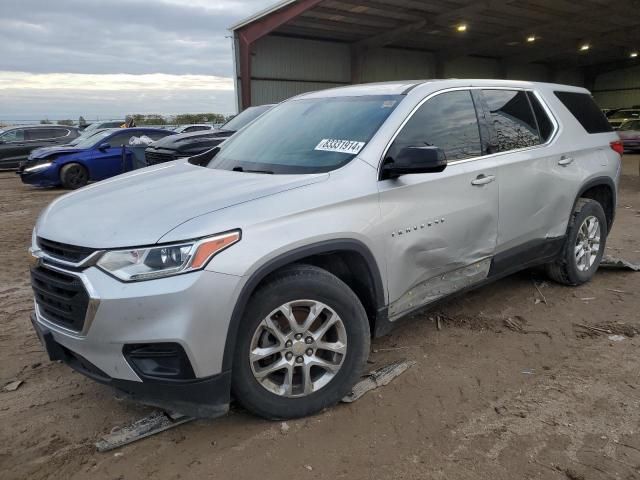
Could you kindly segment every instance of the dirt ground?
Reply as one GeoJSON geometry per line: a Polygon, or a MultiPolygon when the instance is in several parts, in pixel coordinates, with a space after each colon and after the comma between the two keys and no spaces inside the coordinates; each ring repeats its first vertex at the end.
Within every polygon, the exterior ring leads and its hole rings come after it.
{"type": "MultiPolygon", "coordinates": [[[[96,453],[93,444],[99,436],[148,413],[152,409],[116,400],[111,390],[47,359],[28,321],[32,303],[27,271],[26,252],[35,218],[44,206],[63,192],[59,190],[37,190],[21,185],[14,174],[0,173],[0,415],[0,479],[139,479],[154,478],[269,479],[273,478],[382,479],[640,479],[640,335],[640,273],[600,271],[591,283],[574,289],[550,283],[538,272],[524,272],[478,290],[405,322],[391,334],[372,343],[371,369],[397,359],[412,359],[418,363],[388,386],[375,390],[353,404],[342,404],[312,417],[286,423],[264,421],[234,407],[226,418],[190,423],[107,454],[96,453]],[[575,325],[590,325],[629,335],[618,341],[575,325]],[[2,386],[16,378],[25,382],[14,392],[2,392],[2,386]],[[442,316],[442,330],[436,329],[436,315],[442,316]]],[[[607,252],[640,263],[640,182],[637,157],[626,156],[615,227],[609,239],[607,252]]]]}

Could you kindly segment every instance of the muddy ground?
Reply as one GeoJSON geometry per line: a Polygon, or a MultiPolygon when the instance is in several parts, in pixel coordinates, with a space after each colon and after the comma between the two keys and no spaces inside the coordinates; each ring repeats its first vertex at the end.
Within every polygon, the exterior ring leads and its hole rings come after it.
{"type": "MultiPolygon", "coordinates": [[[[264,421],[236,408],[225,418],[188,424],[110,453],[98,454],[92,444],[100,435],[146,414],[152,409],[117,401],[109,388],[93,383],[61,364],[49,362],[30,327],[31,294],[27,274],[26,250],[36,216],[47,203],[61,194],[60,190],[37,190],[21,185],[13,174],[0,174],[0,425],[0,479],[139,479],[154,478],[269,479],[273,478],[426,479],[640,479],[640,336],[629,337],[640,330],[640,274],[600,271],[590,284],[571,289],[548,282],[540,273],[527,271],[495,283],[407,321],[390,335],[372,342],[371,369],[397,359],[414,359],[418,364],[390,384],[349,405],[343,404],[310,418],[283,423],[264,421]],[[575,324],[590,325],[629,335],[617,342],[575,324]],[[3,385],[18,378],[24,382],[15,392],[2,392],[3,385]],[[436,329],[435,315],[442,315],[441,330],[436,329]]],[[[607,251],[640,263],[640,182],[637,157],[627,156],[615,224],[607,251]]]]}

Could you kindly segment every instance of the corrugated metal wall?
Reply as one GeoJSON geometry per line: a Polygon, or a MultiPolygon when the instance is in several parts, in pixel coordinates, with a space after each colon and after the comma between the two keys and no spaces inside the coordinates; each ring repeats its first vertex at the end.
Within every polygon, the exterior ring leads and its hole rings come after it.
{"type": "Polygon", "coordinates": [[[393,80],[401,80],[431,78],[435,76],[434,65],[434,57],[430,53],[397,49],[384,48],[369,51],[364,53],[363,67],[362,74],[363,78],[363,82],[375,82],[393,80]]]}
{"type": "MultiPolygon", "coordinates": [[[[342,43],[274,36],[267,36],[254,43],[252,54],[252,105],[275,103],[300,93],[349,84],[351,80],[351,50],[348,44],[342,43]]],[[[466,57],[444,62],[443,78],[500,78],[505,72],[507,78],[520,80],[547,81],[577,85],[583,85],[584,81],[581,71],[573,70],[552,73],[544,65],[500,64],[499,60],[488,58],[466,57]]],[[[383,48],[368,51],[363,55],[362,72],[362,82],[432,78],[436,77],[436,61],[434,55],[424,52],[391,48],[383,48]]],[[[241,92],[237,91],[238,99],[241,92]]]]}
{"type": "Polygon", "coordinates": [[[614,108],[629,107],[635,105],[640,105],[640,66],[632,68],[610,72],[601,75],[596,78],[595,84],[593,92],[597,102],[603,107],[610,108],[614,108]]]}

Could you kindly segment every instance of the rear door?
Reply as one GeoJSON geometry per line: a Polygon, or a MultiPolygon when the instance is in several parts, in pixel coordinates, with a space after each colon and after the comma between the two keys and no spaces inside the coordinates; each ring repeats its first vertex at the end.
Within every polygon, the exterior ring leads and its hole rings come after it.
{"type": "Polygon", "coordinates": [[[389,292],[389,315],[392,319],[486,278],[496,243],[498,218],[498,174],[495,159],[484,156],[483,141],[471,91],[458,89],[435,94],[417,108],[399,132],[385,155],[385,160],[392,159],[403,147],[431,145],[443,149],[449,163],[443,172],[407,175],[394,179],[380,180],[379,185],[381,214],[385,232],[384,241],[387,253],[388,288],[389,292]]]}
{"type": "Polygon", "coordinates": [[[572,157],[563,154],[551,145],[557,129],[557,123],[539,96],[533,92],[522,89],[489,88],[482,90],[483,101],[490,123],[492,150],[499,162],[499,173],[501,180],[499,187],[499,198],[500,208],[496,264],[494,268],[496,273],[516,267],[552,252],[556,246],[552,240],[563,228],[558,225],[567,220],[567,202],[573,202],[572,191],[566,185],[578,182],[572,157]]]}

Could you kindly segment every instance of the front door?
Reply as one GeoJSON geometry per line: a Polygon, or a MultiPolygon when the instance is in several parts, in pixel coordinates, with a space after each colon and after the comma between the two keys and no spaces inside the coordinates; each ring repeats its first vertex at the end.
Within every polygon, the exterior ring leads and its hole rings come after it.
{"type": "Polygon", "coordinates": [[[379,182],[380,202],[386,247],[389,300],[389,316],[392,320],[410,311],[456,291],[482,281],[487,276],[496,245],[498,218],[498,168],[494,157],[483,158],[484,145],[471,92],[467,90],[456,90],[436,94],[418,108],[396,137],[385,156],[385,161],[393,158],[403,147],[428,145],[442,148],[449,163],[443,172],[407,175],[379,182]]]}
{"type": "Polygon", "coordinates": [[[91,180],[97,181],[117,175],[126,171],[126,164],[130,164],[130,158],[131,154],[126,152],[124,146],[129,145],[129,140],[136,134],[123,129],[123,130],[101,141],[101,145],[108,144],[109,148],[104,149],[95,148],[93,152],[89,168],[91,180]],[[123,163],[123,152],[129,157],[123,163]]]}

